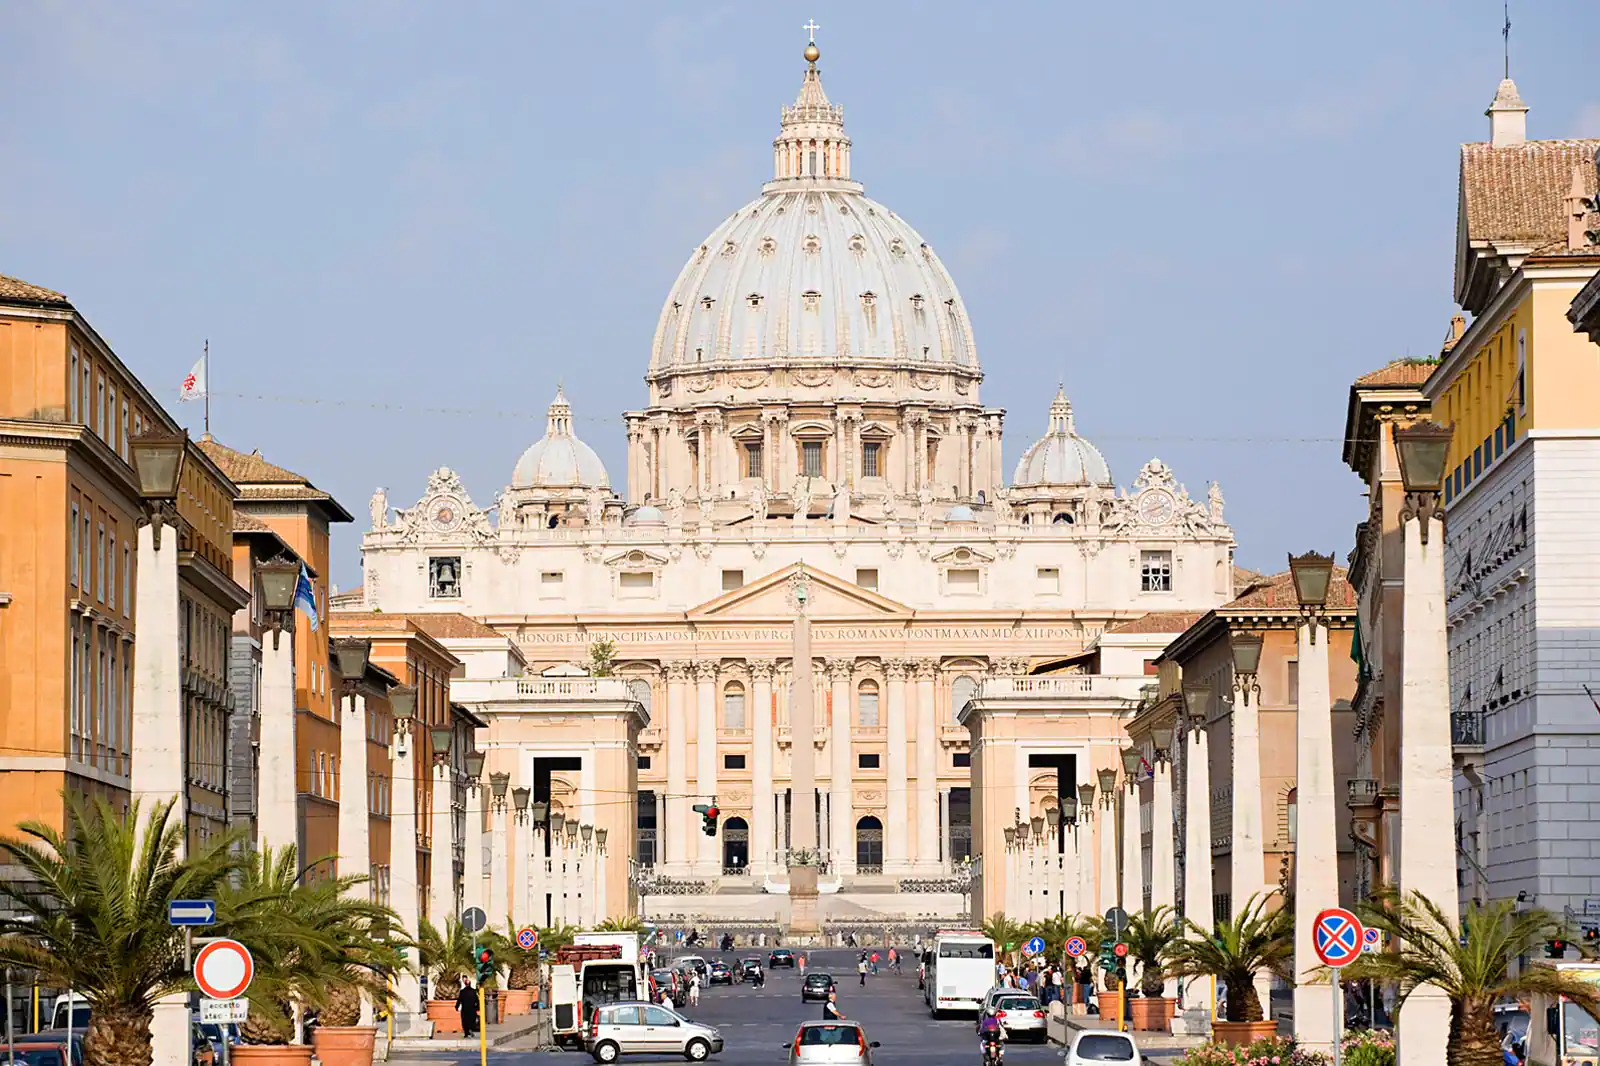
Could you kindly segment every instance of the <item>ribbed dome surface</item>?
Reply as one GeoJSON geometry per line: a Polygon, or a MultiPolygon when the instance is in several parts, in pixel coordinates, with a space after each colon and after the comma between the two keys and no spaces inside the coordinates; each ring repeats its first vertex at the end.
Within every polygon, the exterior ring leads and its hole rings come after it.
{"type": "Polygon", "coordinates": [[[546,436],[526,450],[515,466],[511,485],[512,489],[545,488],[609,488],[609,478],[603,463],[594,451],[571,432],[571,409],[561,390],[550,407],[546,436]]]}
{"type": "Polygon", "coordinates": [[[1023,454],[1015,470],[1012,484],[1017,487],[1094,485],[1109,486],[1114,485],[1106,460],[1094,445],[1076,434],[1070,405],[1063,391],[1059,391],[1051,407],[1049,431],[1023,454]]]}

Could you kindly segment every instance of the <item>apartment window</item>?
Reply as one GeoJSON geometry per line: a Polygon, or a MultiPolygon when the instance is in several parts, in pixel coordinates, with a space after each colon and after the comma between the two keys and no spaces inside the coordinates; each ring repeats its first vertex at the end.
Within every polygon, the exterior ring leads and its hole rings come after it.
{"type": "Polygon", "coordinates": [[[81,385],[81,412],[84,424],[87,425],[92,416],[91,387],[92,376],[89,359],[85,356],[82,362],[81,385]]]}
{"type": "Polygon", "coordinates": [[[429,557],[429,596],[436,599],[459,598],[461,594],[461,558],[456,556],[429,557]]]}
{"type": "Polygon", "coordinates": [[[119,454],[126,462],[129,458],[129,441],[130,413],[128,401],[124,400],[121,407],[121,434],[119,454]]]}
{"type": "Polygon", "coordinates": [[[1143,551],[1141,555],[1141,592],[1172,592],[1172,553],[1168,551],[1143,551]]]}
{"type": "Polygon", "coordinates": [[[70,582],[73,587],[81,587],[80,574],[79,507],[78,503],[72,503],[71,508],[71,523],[69,533],[70,549],[71,557],[69,566],[70,582]]]}
{"type": "Polygon", "coordinates": [[[971,764],[971,752],[955,752],[952,756],[952,766],[955,768],[970,768],[971,764]]]}
{"type": "Polygon", "coordinates": [[[82,532],[80,542],[83,559],[81,566],[81,586],[87,596],[92,578],[90,571],[92,563],[91,551],[92,551],[90,508],[89,504],[85,501],[81,517],[82,532]]]}
{"type": "Polygon", "coordinates": [[[980,590],[980,571],[975,568],[951,568],[946,570],[946,580],[947,590],[950,594],[961,595],[977,595],[980,590]]]}
{"type": "Polygon", "coordinates": [[[742,587],[744,583],[743,570],[721,570],[721,587],[723,591],[731,591],[742,587]]]}
{"type": "Polygon", "coordinates": [[[1060,593],[1060,572],[1058,567],[1042,567],[1036,569],[1036,593],[1043,595],[1055,595],[1060,593]]]}
{"type": "Polygon", "coordinates": [[[312,783],[312,795],[323,796],[325,792],[325,760],[323,752],[317,752],[316,757],[314,775],[312,783]]]}
{"type": "Polygon", "coordinates": [[[564,571],[542,571],[540,575],[540,598],[560,598],[564,593],[564,571]]]}
{"type": "Polygon", "coordinates": [[[964,707],[975,697],[977,689],[977,681],[969,675],[959,675],[953,680],[951,688],[951,722],[956,722],[964,707]]]}
{"type": "Polygon", "coordinates": [[[746,756],[742,754],[728,754],[723,757],[724,770],[744,770],[746,767],[746,756]]]}
{"type": "Polygon", "coordinates": [[[117,548],[115,531],[114,527],[109,535],[106,565],[108,573],[106,583],[108,609],[116,609],[117,581],[117,548]]]}
{"type": "Polygon", "coordinates": [[[859,587],[875,591],[879,589],[879,571],[875,568],[857,568],[856,573],[856,583],[859,587]]]}
{"type": "Polygon", "coordinates": [[[742,683],[736,681],[729,683],[724,692],[723,705],[723,728],[728,729],[747,729],[745,706],[745,692],[742,683]]]}
{"type": "Polygon", "coordinates": [[[619,574],[619,587],[625,593],[637,595],[647,594],[653,590],[655,576],[652,571],[628,571],[619,574]]]}
{"type": "Polygon", "coordinates": [[[1298,706],[1298,682],[1299,676],[1298,661],[1292,660],[1286,663],[1287,668],[1286,681],[1286,703],[1290,706],[1298,706]]]}
{"type": "Polygon", "coordinates": [[[652,757],[641,755],[636,757],[637,768],[640,770],[650,770],[652,767],[652,757]]]}
{"type": "Polygon", "coordinates": [[[882,445],[878,442],[864,442],[862,446],[861,464],[862,476],[875,478],[880,476],[880,457],[882,445]]]}
{"type": "Polygon", "coordinates": [[[95,432],[104,438],[107,436],[106,397],[106,383],[103,375],[96,375],[96,395],[97,399],[95,432]]]}
{"type": "Polygon", "coordinates": [[[69,712],[71,724],[72,753],[76,755],[79,749],[79,736],[81,732],[80,717],[80,703],[81,699],[80,682],[80,668],[82,649],[78,627],[74,622],[71,634],[71,654],[69,684],[69,712]]]}
{"type": "Polygon", "coordinates": [[[823,477],[823,444],[819,441],[803,441],[802,446],[802,475],[808,477],[823,477]]]}
{"type": "Polygon", "coordinates": [[[880,755],[876,753],[860,753],[858,756],[858,769],[880,769],[880,755]]]}
{"type": "Polygon", "coordinates": [[[763,445],[758,442],[744,444],[745,477],[759,479],[763,477],[763,445]]]}
{"type": "Polygon", "coordinates": [[[67,390],[69,402],[69,421],[78,422],[80,415],[80,409],[77,388],[79,360],[79,351],[75,343],[70,349],[69,375],[67,385],[67,390]]]}
{"type": "Polygon", "coordinates": [[[107,429],[108,441],[113,451],[120,453],[120,444],[118,430],[118,407],[116,390],[113,385],[108,391],[109,396],[108,407],[109,416],[107,429]]]}
{"type": "Polygon", "coordinates": [[[96,571],[95,580],[97,601],[105,602],[106,587],[105,586],[107,553],[106,534],[104,524],[100,523],[97,527],[96,556],[96,571]]]}
{"type": "Polygon", "coordinates": [[[869,679],[861,682],[857,695],[857,720],[859,726],[872,728],[880,726],[879,705],[879,690],[877,682],[869,679]]]}
{"type": "Polygon", "coordinates": [[[1155,659],[1145,659],[1143,662],[1143,671],[1144,675],[1154,677],[1159,675],[1159,667],[1155,659]]]}

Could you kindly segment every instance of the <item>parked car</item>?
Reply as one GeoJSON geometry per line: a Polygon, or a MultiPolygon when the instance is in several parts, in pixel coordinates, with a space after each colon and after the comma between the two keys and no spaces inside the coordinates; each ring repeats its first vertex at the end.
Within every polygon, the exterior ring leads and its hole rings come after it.
{"type": "Polygon", "coordinates": [[[1030,994],[1017,993],[1012,995],[1000,997],[995,1003],[995,1013],[1009,1040],[1045,1043],[1047,1038],[1046,1023],[1046,1014],[1040,1001],[1030,994]]]}
{"type": "Polygon", "coordinates": [[[699,1062],[723,1050],[724,1042],[718,1029],[694,1022],[658,1005],[639,1002],[604,1004],[595,1008],[583,1037],[583,1047],[598,1063],[614,1063],[621,1055],[642,1054],[680,1054],[690,1061],[699,1062]]]}
{"type": "Polygon", "coordinates": [[[730,986],[733,982],[733,971],[729,964],[721,960],[710,962],[707,979],[708,985],[724,984],[730,986]]]}
{"type": "Polygon", "coordinates": [[[665,989],[675,1006],[682,1007],[687,1003],[688,995],[686,982],[681,971],[668,968],[659,968],[652,971],[651,975],[657,986],[658,990],[665,989]]]}
{"type": "Polygon", "coordinates": [[[1136,1064],[1142,1061],[1140,1053],[1130,1034],[1085,1030],[1075,1034],[1065,1058],[1065,1066],[1104,1066],[1108,1063],[1125,1063],[1136,1064]]]}
{"type": "Polygon", "coordinates": [[[855,1020],[803,1022],[798,1028],[792,1044],[785,1046],[789,1053],[789,1066],[830,1066],[834,1064],[850,1064],[854,1066],[872,1066],[873,1060],[872,1050],[881,1046],[878,1041],[869,1041],[861,1025],[855,1020]]]}
{"type": "MultiPolygon", "coordinates": [[[[51,1029],[29,1034],[16,1034],[14,1045],[17,1061],[32,1066],[67,1066],[67,1049],[69,1045],[69,1032],[65,1029],[51,1029]]],[[[71,1066],[83,1066],[83,1030],[70,1032],[71,1066]]]]}
{"type": "Polygon", "coordinates": [[[782,967],[794,969],[796,965],[796,957],[790,949],[778,948],[770,952],[768,960],[768,967],[774,969],[782,967]]]}
{"type": "Polygon", "coordinates": [[[801,988],[801,996],[802,1002],[813,1000],[826,1000],[830,992],[836,991],[836,984],[832,974],[817,972],[806,973],[801,988]]]}
{"type": "Polygon", "coordinates": [[[706,977],[709,967],[705,959],[698,956],[688,955],[678,957],[673,964],[675,968],[682,970],[692,970],[698,973],[702,978],[706,977]]]}

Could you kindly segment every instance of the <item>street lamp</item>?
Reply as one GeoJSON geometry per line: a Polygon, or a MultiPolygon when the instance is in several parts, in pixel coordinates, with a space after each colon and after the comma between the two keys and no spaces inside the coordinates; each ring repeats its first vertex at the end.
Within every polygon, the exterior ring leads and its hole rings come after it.
{"type": "Polygon", "coordinates": [[[1151,737],[1156,759],[1160,761],[1169,759],[1174,737],[1175,729],[1170,725],[1158,725],[1151,728],[1151,737]]]}
{"type": "Polygon", "coordinates": [[[568,844],[571,845],[575,843],[578,834],[579,824],[575,818],[566,819],[565,828],[568,844]]]}
{"type": "Polygon", "coordinates": [[[1086,819],[1092,815],[1095,796],[1095,785],[1087,782],[1078,787],[1078,808],[1086,819]]]}
{"type": "Polygon", "coordinates": [[[1259,701],[1260,689],[1257,677],[1264,641],[1263,635],[1234,629],[1229,635],[1231,654],[1235,677],[1234,688],[1247,702],[1252,691],[1259,701]]]}
{"type": "Polygon", "coordinates": [[[584,823],[581,827],[581,833],[585,846],[589,845],[592,841],[594,826],[584,823]]]}
{"type": "Polygon", "coordinates": [[[1210,683],[1198,681],[1186,681],[1181,685],[1186,715],[1186,724],[1189,729],[1203,728],[1211,692],[1210,683]]]}
{"type": "Polygon", "coordinates": [[[505,800],[509,786],[510,773],[502,772],[490,773],[490,790],[496,806],[503,809],[505,804],[505,800]]]}
{"type": "Polygon", "coordinates": [[[513,801],[517,819],[519,823],[526,823],[528,819],[528,811],[530,804],[531,789],[524,787],[519,787],[512,790],[513,801]]]}
{"type": "Polygon", "coordinates": [[[280,555],[271,560],[258,564],[257,569],[263,608],[274,635],[274,647],[276,650],[282,629],[290,623],[300,571],[299,565],[294,559],[280,555]]]}
{"type": "Polygon", "coordinates": [[[608,828],[600,827],[595,830],[596,848],[605,851],[608,834],[608,828]]]}
{"type": "Polygon", "coordinates": [[[1333,556],[1308,552],[1301,556],[1288,555],[1288,562],[1302,616],[1310,628],[1310,641],[1315,644],[1319,618],[1327,602],[1334,564],[1333,556]]]}
{"type": "Polygon", "coordinates": [[[1005,843],[1008,848],[1013,847],[1016,841],[1016,830],[1014,826],[1005,826],[1003,832],[1005,843]]]}
{"type": "Polygon", "coordinates": [[[1060,805],[1057,815],[1060,822],[1067,825],[1075,825],[1077,821],[1078,809],[1078,798],[1069,794],[1061,797],[1059,801],[1060,805]]]}
{"type": "Polygon", "coordinates": [[[435,726],[430,729],[430,738],[433,756],[437,764],[442,765],[448,762],[453,740],[453,730],[448,726],[435,726]]]}
{"type": "Polygon", "coordinates": [[[364,638],[336,638],[330,642],[335,661],[335,669],[348,688],[352,690],[364,678],[369,660],[372,640],[364,638]]]}
{"type": "Polygon", "coordinates": [[[548,801],[533,801],[530,806],[530,815],[532,823],[537,826],[544,825],[548,819],[550,806],[548,801]]]}
{"type": "Polygon", "coordinates": [[[465,760],[466,772],[470,782],[475,786],[479,781],[486,762],[486,753],[475,751],[466,755],[465,760]]]}
{"type": "Polygon", "coordinates": [[[565,820],[565,816],[563,812],[559,811],[552,811],[549,816],[549,821],[550,831],[552,835],[557,835],[561,833],[565,820]]]}
{"type": "Polygon", "coordinates": [[[1121,760],[1125,776],[1131,781],[1136,777],[1141,763],[1141,756],[1137,749],[1131,747],[1121,750],[1121,760]]]}
{"type": "Polygon", "coordinates": [[[177,521],[176,503],[187,451],[188,437],[186,432],[170,433],[152,429],[130,439],[129,444],[140,495],[144,500],[147,513],[152,525],[153,546],[160,550],[161,531],[166,521],[177,521]]]}
{"type": "Polygon", "coordinates": [[[1450,445],[1453,437],[1453,424],[1441,424],[1428,419],[1395,429],[1394,434],[1405,498],[1400,517],[1402,524],[1412,517],[1421,518],[1421,540],[1424,545],[1428,543],[1430,522],[1439,512],[1439,497],[1443,487],[1450,445]]]}
{"type": "Polygon", "coordinates": [[[1097,775],[1102,804],[1109,806],[1116,789],[1116,781],[1117,773],[1115,769],[1109,768],[1104,768],[1097,771],[1097,775]]]}

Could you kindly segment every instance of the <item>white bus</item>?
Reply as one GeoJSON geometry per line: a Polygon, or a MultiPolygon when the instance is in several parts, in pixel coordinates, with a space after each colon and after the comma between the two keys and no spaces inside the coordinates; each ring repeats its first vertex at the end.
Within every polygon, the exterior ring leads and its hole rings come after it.
{"type": "Polygon", "coordinates": [[[933,1017],[938,1018],[946,1011],[978,1011],[987,993],[996,984],[996,952],[994,942],[979,931],[941,931],[935,934],[933,946],[926,955],[925,1000],[933,1017]]]}

